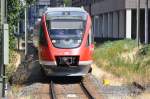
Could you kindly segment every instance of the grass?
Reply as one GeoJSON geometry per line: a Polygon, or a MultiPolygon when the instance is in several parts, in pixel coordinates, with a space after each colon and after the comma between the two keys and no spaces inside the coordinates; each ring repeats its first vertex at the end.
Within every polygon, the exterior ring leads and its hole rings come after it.
{"type": "Polygon", "coordinates": [[[138,49],[136,42],[137,41],[131,40],[121,40],[117,41],[113,41],[113,42],[108,41],[100,45],[97,45],[94,53],[93,58],[97,65],[101,68],[116,75],[117,76],[122,77],[128,80],[128,82],[137,81],[141,83],[146,83],[150,82],[150,45],[140,45],[140,46],[138,49]]]}
{"type": "Polygon", "coordinates": [[[15,71],[17,67],[16,64],[16,63],[18,60],[18,53],[16,51],[12,50],[10,50],[9,59],[9,65],[6,66],[6,75],[9,80],[10,78],[15,71]]]}

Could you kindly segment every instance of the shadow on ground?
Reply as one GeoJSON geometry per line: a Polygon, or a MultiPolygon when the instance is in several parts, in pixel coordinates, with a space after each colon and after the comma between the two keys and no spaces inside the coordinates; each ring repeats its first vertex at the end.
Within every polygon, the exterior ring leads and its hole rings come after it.
{"type": "Polygon", "coordinates": [[[29,85],[35,83],[50,83],[51,79],[52,80],[57,83],[73,83],[80,82],[82,79],[82,77],[47,77],[44,73],[39,63],[38,58],[38,54],[36,48],[31,44],[30,43],[28,47],[29,51],[28,49],[28,54],[25,59],[23,57],[23,60],[19,66],[16,71],[12,76],[11,79],[9,79],[10,84],[22,84],[29,85]]]}
{"type": "Polygon", "coordinates": [[[36,48],[31,44],[29,44],[28,47],[28,53],[26,57],[24,59],[24,57],[23,53],[21,57],[23,57],[22,60],[21,64],[18,67],[16,71],[9,80],[10,84],[24,84],[38,82],[44,82],[46,78],[41,70],[41,67],[38,60],[38,54],[36,48]]]}

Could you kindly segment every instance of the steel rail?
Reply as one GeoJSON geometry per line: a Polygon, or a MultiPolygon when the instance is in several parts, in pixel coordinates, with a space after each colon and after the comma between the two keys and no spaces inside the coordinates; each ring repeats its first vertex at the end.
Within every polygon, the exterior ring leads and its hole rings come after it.
{"type": "Polygon", "coordinates": [[[50,83],[50,89],[51,99],[57,99],[56,96],[55,89],[54,88],[54,84],[52,80],[50,83]]]}
{"type": "Polygon", "coordinates": [[[81,80],[80,87],[81,87],[83,91],[86,95],[88,98],[89,99],[94,99],[94,98],[91,94],[87,89],[82,81],[81,80]]]}

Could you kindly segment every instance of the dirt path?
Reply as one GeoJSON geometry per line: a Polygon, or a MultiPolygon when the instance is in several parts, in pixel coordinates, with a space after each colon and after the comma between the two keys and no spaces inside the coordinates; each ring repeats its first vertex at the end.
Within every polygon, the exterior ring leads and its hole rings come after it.
{"type": "Polygon", "coordinates": [[[120,78],[113,75],[112,74],[105,71],[99,68],[94,64],[92,66],[92,74],[97,78],[104,82],[105,80],[107,83],[107,85],[116,86],[121,86],[125,84],[126,84],[126,80],[124,78],[120,78]]]}

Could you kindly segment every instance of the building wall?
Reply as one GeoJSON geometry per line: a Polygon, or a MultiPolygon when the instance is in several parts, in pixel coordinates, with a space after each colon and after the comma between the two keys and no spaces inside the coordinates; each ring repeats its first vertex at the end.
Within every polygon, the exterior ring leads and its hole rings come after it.
{"type": "MultiPolygon", "coordinates": [[[[98,30],[95,30],[95,34],[102,34],[103,37],[104,38],[134,38],[135,40],[136,34],[136,14],[133,14],[133,11],[135,11],[137,6],[137,0],[102,0],[100,1],[95,2],[97,3],[92,4],[91,8],[91,12],[92,16],[103,16],[103,18],[100,24],[102,24],[103,25],[101,27],[97,26],[97,27],[101,28],[102,27],[102,33],[101,32],[98,28],[98,30]]],[[[140,24],[141,40],[144,40],[144,21],[145,18],[144,17],[145,13],[141,12],[141,20],[140,24]]],[[[140,0],[140,7],[143,8],[145,7],[145,0],[140,0]]],[[[149,0],[149,2],[148,4],[150,9],[150,0],[149,0]]],[[[95,36],[98,37],[100,36],[95,36]]],[[[94,22],[93,24],[95,24],[94,22]]],[[[96,24],[98,24],[97,22],[96,24]]]]}
{"type": "Polygon", "coordinates": [[[132,28],[131,30],[132,24],[132,10],[128,9],[127,11],[126,9],[126,38],[129,38],[130,40],[131,36],[132,28]]]}
{"type": "MultiPolygon", "coordinates": [[[[89,4],[93,3],[94,0],[72,0],[72,6],[78,7],[83,6],[89,5],[89,4]]],[[[99,0],[99,1],[100,1],[101,0],[99,0]]]]}
{"type": "Polygon", "coordinates": [[[118,38],[119,36],[119,18],[118,11],[117,11],[113,13],[113,38],[118,38]]]}
{"type": "MultiPolygon", "coordinates": [[[[101,0],[97,2],[93,4],[92,3],[91,10],[92,15],[97,15],[98,14],[110,12],[118,10],[129,9],[135,9],[137,6],[137,0],[101,0]]],[[[141,3],[140,7],[143,8],[145,7],[145,0],[140,0],[140,5],[141,3]]],[[[149,3],[148,4],[150,9],[150,0],[149,0],[149,3]]]]}
{"type": "MultiPolygon", "coordinates": [[[[94,34],[96,38],[105,39],[103,38],[111,39],[109,38],[118,39],[123,38],[136,39],[136,14],[137,0],[94,0],[94,3],[91,3],[91,5],[87,5],[85,6],[91,7],[89,11],[90,12],[93,19],[93,24],[94,34]]],[[[146,0],[140,0],[140,8],[143,8],[141,9],[140,18],[140,40],[144,41],[144,32],[145,26],[144,27],[145,16],[144,18],[145,13],[144,9],[146,0]]],[[[150,0],[147,1],[149,1],[148,3],[149,9],[150,7],[150,0]]],[[[149,12],[149,24],[150,22],[150,10],[149,12]]],[[[74,1],[85,1],[83,0],[72,0],[74,1]]],[[[82,2],[79,2],[77,3],[82,5],[79,6],[83,5],[80,3],[82,2]]],[[[150,24],[149,26],[149,32],[150,30],[150,24]]],[[[149,42],[150,40],[150,34],[149,36],[149,42]]]]}
{"type": "MultiPolygon", "coordinates": [[[[137,0],[125,0],[125,8],[131,8],[129,9],[133,8],[136,8],[137,6],[137,0]]],[[[140,7],[143,8],[145,7],[145,1],[147,0],[140,0],[140,7]]],[[[150,9],[150,0],[148,0],[149,2],[148,3],[150,9]]]]}
{"type": "Polygon", "coordinates": [[[39,5],[50,5],[50,0],[38,0],[37,3],[39,5]]]}
{"type": "Polygon", "coordinates": [[[108,14],[108,38],[114,37],[113,36],[113,13],[111,12],[109,13],[108,14]]]}
{"type": "Polygon", "coordinates": [[[72,6],[81,6],[82,5],[82,1],[80,0],[72,0],[72,6]]]}
{"type": "Polygon", "coordinates": [[[105,13],[117,10],[124,9],[125,9],[125,0],[102,0],[96,3],[92,4],[91,9],[91,14],[93,15],[102,14],[100,13],[105,13]]]}
{"type": "Polygon", "coordinates": [[[125,28],[125,23],[126,25],[125,21],[126,19],[125,14],[125,10],[120,10],[119,13],[119,38],[124,38],[125,36],[125,31],[126,33],[125,28]]]}

